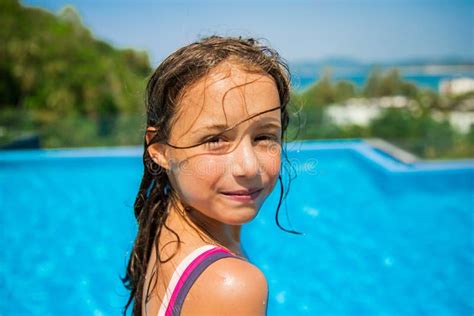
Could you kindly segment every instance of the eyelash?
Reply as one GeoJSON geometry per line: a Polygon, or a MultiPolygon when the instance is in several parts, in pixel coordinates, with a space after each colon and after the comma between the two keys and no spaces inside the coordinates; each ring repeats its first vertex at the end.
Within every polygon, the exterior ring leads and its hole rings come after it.
{"type": "MultiPolygon", "coordinates": [[[[213,136],[208,138],[203,141],[206,144],[217,144],[219,140],[225,139],[225,137],[221,136],[213,136]]],[[[265,137],[267,139],[265,140],[279,141],[279,139],[277,136],[273,135],[266,134],[264,135],[259,135],[257,138],[265,137]]]]}

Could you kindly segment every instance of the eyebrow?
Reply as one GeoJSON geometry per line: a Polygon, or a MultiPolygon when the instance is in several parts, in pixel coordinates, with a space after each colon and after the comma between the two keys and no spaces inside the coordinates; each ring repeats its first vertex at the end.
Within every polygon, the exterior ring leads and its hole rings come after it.
{"type": "MultiPolygon", "coordinates": [[[[196,134],[201,132],[218,131],[223,131],[228,129],[232,129],[233,127],[223,124],[211,124],[213,125],[206,126],[197,130],[192,132],[191,134],[196,134]]],[[[281,128],[281,125],[274,122],[270,121],[257,126],[258,129],[262,129],[266,128],[273,127],[278,129],[281,128]]],[[[237,123],[234,127],[240,124],[241,123],[237,123]]]]}

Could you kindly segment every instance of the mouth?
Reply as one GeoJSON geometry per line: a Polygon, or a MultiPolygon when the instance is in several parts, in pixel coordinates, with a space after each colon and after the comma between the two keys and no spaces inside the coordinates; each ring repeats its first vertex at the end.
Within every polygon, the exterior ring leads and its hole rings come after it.
{"type": "Polygon", "coordinates": [[[252,188],[252,189],[233,191],[225,192],[221,192],[222,194],[232,200],[239,201],[252,201],[256,199],[263,190],[263,188],[252,188]]]}

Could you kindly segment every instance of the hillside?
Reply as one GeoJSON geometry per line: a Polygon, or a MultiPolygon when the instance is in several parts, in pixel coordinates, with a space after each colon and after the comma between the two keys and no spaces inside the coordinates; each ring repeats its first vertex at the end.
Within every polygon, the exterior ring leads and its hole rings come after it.
{"type": "Polygon", "coordinates": [[[73,7],[67,6],[57,15],[40,9],[24,7],[15,0],[1,0],[0,6],[0,68],[2,75],[0,79],[0,110],[7,109],[39,110],[61,116],[72,114],[76,114],[94,117],[101,113],[136,112],[142,109],[142,94],[146,77],[150,71],[148,56],[145,52],[139,52],[129,49],[119,50],[100,40],[96,39],[82,23],[79,15],[73,7]]]}

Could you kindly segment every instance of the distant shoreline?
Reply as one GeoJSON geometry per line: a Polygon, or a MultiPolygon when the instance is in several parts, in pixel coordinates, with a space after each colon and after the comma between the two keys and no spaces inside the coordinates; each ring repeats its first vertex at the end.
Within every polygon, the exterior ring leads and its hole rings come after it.
{"type": "MultiPolygon", "coordinates": [[[[474,78],[474,71],[454,72],[439,74],[417,73],[405,73],[400,68],[400,75],[406,80],[415,83],[417,86],[431,89],[438,92],[439,83],[443,80],[465,77],[474,78]]],[[[302,74],[295,72],[292,75],[292,83],[294,90],[301,91],[309,87],[320,79],[321,75],[315,74],[317,75],[302,74]]],[[[332,73],[331,78],[334,81],[339,81],[346,80],[352,82],[359,88],[362,88],[369,74],[368,70],[367,72],[353,73],[332,73]]]]}

